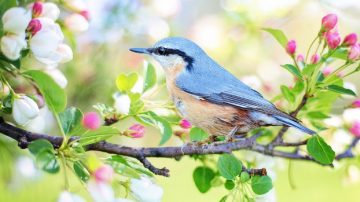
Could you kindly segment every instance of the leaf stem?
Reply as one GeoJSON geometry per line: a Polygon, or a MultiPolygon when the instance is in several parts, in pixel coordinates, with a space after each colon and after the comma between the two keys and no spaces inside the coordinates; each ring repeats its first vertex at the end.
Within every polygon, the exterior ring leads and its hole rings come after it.
{"type": "Polygon", "coordinates": [[[307,51],[305,59],[305,62],[307,62],[309,54],[310,51],[312,47],[316,41],[319,37],[319,35],[317,35],[311,43],[307,51]]]}
{"type": "Polygon", "coordinates": [[[67,169],[66,166],[66,160],[64,154],[61,152],[60,151],[61,160],[64,172],[65,189],[65,190],[69,191],[70,186],[68,178],[68,175],[66,169],[67,169]]]}

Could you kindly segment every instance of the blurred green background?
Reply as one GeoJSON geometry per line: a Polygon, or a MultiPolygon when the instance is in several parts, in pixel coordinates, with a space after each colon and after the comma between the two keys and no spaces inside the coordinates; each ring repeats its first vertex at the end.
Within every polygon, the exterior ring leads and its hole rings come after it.
{"type": "MultiPolygon", "coordinates": [[[[298,53],[305,53],[306,49],[319,30],[322,16],[328,13],[336,13],[339,17],[339,31],[342,36],[351,32],[360,33],[360,3],[356,0],[321,0],[317,1],[303,0],[216,0],[210,1],[204,0],[86,0],[91,17],[89,31],[75,34],[76,42],[70,41],[75,51],[74,60],[61,67],[68,80],[67,88],[69,105],[77,106],[84,111],[93,110],[92,105],[98,103],[114,104],[111,95],[116,92],[115,79],[119,73],[136,71],[142,73],[142,63],[144,59],[154,62],[161,75],[161,68],[153,61],[128,51],[130,47],[146,47],[167,36],[180,36],[192,39],[207,51],[212,57],[238,77],[247,79],[249,83],[253,82],[253,87],[264,93],[266,98],[270,98],[278,92],[280,84],[291,84],[292,77],[279,66],[290,61],[285,52],[269,35],[260,30],[264,27],[270,27],[282,29],[290,39],[295,39],[298,43],[298,53]]],[[[277,201],[283,202],[294,201],[323,201],[334,202],[343,201],[354,202],[359,201],[358,190],[360,190],[360,170],[349,164],[359,164],[358,159],[344,161],[334,169],[322,167],[314,164],[302,162],[292,162],[291,178],[296,188],[291,188],[289,181],[288,161],[275,161],[270,168],[276,170],[275,187],[277,201]]],[[[157,177],[157,181],[164,189],[164,201],[217,201],[228,192],[223,188],[212,188],[206,195],[198,192],[192,180],[192,171],[199,163],[185,156],[180,162],[169,159],[149,159],[158,167],[167,166],[171,171],[171,178],[157,177]]],[[[0,201],[22,202],[27,201],[55,201],[63,187],[62,174],[55,175],[39,174],[35,178],[27,179],[14,173],[8,173],[0,181],[0,201]]],[[[156,146],[160,138],[155,130],[149,130],[145,138],[139,140],[119,139],[118,143],[136,146],[156,146]]],[[[87,194],[74,176],[71,181],[72,191],[80,193],[89,199],[87,194]]],[[[360,86],[359,76],[355,75],[347,79],[356,86],[360,86]]],[[[13,162],[0,162],[0,170],[6,173],[4,166],[13,162]]],[[[174,137],[167,145],[181,144],[174,137]]],[[[14,151],[8,151],[10,156],[14,151]]]]}

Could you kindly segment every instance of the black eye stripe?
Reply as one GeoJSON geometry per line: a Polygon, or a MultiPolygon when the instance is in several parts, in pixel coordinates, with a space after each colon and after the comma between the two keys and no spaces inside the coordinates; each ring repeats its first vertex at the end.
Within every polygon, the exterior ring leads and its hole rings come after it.
{"type": "Polygon", "coordinates": [[[187,63],[188,64],[186,68],[189,70],[190,70],[194,67],[192,65],[194,61],[194,58],[193,58],[185,53],[186,52],[180,51],[182,50],[168,48],[162,47],[156,47],[158,48],[153,48],[149,50],[152,54],[153,53],[157,55],[162,55],[164,56],[173,55],[173,54],[181,56],[187,63]]]}

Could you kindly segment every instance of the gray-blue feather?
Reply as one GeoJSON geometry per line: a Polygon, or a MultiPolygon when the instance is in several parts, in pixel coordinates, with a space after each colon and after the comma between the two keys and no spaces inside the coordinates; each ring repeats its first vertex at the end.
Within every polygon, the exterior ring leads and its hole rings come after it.
{"type": "Polygon", "coordinates": [[[277,109],[272,103],[265,99],[264,99],[262,95],[242,82],[225,69],[218,64],[213,60],[197,45],[191,41],[183,38],[176,37],[174,38],[167,38],[154,45],[159,47],[159,45],[171,48],[176,48],[180,50],[186,50],[186,54],[193,58],[193,60],[190,68],[186,68],[176,79],[176,85],[186,92],[211,102],[219,104],[235,106],[246,110],[260,112],[272,116],[285,125],[295,127],[309,134],[314,134],[315,132],[301,125],[297,119],[277,109]]]}

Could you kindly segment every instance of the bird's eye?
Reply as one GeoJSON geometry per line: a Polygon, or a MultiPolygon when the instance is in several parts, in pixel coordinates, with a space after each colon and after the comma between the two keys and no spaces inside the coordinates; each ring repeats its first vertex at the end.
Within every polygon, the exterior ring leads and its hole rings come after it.
{"type": "Polygon", "coordinates": [[[165,55],[166,53],[166,49],[164,47],[160,47],[156,49],[156,53],[159,55],[165,55]]]}

